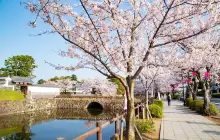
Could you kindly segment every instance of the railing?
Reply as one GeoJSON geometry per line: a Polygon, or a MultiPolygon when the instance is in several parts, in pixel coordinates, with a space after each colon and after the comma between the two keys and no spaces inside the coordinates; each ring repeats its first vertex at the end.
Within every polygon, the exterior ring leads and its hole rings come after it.
{"type": "MultiPolygon", "coordinates": [[[[111,139],[119,140],[123,140],[124,125],[123,125],[125,121],[124,117],[126,113],[123,113],[123,114],[119,116],[120,115],[116,114],[116,117],[108,121],[103,124],[102,125],[102,121],[100,121],[96,122],[96,128],[93,129],[85,133],[78,137],[73,139],[74,140],[84,140],[88,137],[94,134],[98,135],[97,136],[97,140],[102,140],[102,129],[106,128],[108,126],[113,123],[115,123],[115,133],[112,137],[111,139]],[[119,122],[120,124],[120,130],[119,127],[119,122]]],[[[142,112],[142,118],[146,118],[145,117],[144,111],[145,103],[140,103],[142,104],[138,104],[135,108],[135,118],[139,118],[140,116],[140,112],[142,112]]],[[[57,140],[65,140],[65,138],[60,138],[62,137],[55,139],[57,140]]]]}

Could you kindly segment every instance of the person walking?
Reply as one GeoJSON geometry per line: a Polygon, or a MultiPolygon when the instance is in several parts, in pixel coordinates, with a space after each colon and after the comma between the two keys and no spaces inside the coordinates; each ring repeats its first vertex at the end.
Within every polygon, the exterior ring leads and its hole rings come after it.
{"type": "Polygon", "coordinates": [[[172,105],[171,104],[171,94],[169,93],[167,94],[168,106],[172,105]]]}

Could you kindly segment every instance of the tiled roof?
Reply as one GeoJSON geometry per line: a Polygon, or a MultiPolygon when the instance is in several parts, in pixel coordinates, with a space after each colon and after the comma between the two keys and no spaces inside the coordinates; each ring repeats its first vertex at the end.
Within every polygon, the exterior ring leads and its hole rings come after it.
{"type": "Polygon", "coordinates": [[[8,77],[1,77],[0,75],[0,79],[6,79],[8,77]]]}
{"type": "Polygon", "coordinates": [[[29,77],[23,77],[17,76],[13,76],[12,78],[11,76],[12,82],[19,83],[28,83],[32,84],[33,82],[31,78],[29,77]]]}
{"type": "Polygon", "coordinates": [[[49,87],[60,88],[58,86],[45,84],[34,84],[30,86],[43,87],[49,87]]]}

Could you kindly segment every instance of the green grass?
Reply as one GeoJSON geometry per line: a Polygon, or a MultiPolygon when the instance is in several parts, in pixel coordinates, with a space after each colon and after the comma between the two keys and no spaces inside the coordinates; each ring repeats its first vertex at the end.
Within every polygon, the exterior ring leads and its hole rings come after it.
{"type": "Polygon", "coordinates": [[[145,132],[150,132],[154,131],[154,126],[155,128],[153,120],[142,119],[138,119],[134,121],[136,122],[135,123],[139,131],[142,132],[147,133],[145,132]]]}
{"type": "Polygon", "coordinates": [[[0,130],[0,136],[4,136],[17,132],[21,132],[22,130],[22,126],[17,126],[19,127],[15,127],[3,129],[0,130]]]}
{"type": "Polygon", "coordinates": [[[21,92],[9,90],[0,89],[0,101],[5,100],[20,100],[25,99],[24,96],[25,95],[21,92]]]}

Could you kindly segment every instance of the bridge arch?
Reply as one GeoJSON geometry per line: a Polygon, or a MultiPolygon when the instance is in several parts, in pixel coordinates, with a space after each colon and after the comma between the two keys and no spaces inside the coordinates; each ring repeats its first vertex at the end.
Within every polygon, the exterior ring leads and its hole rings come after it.
{"type": "Polygon", "coordinates": [[[93,101],[95,102],[90,102],[87,107],[87,109],[99,109],[103,110],[104,109],[103,105],[98,102],[97,102],[93,101]]]}

